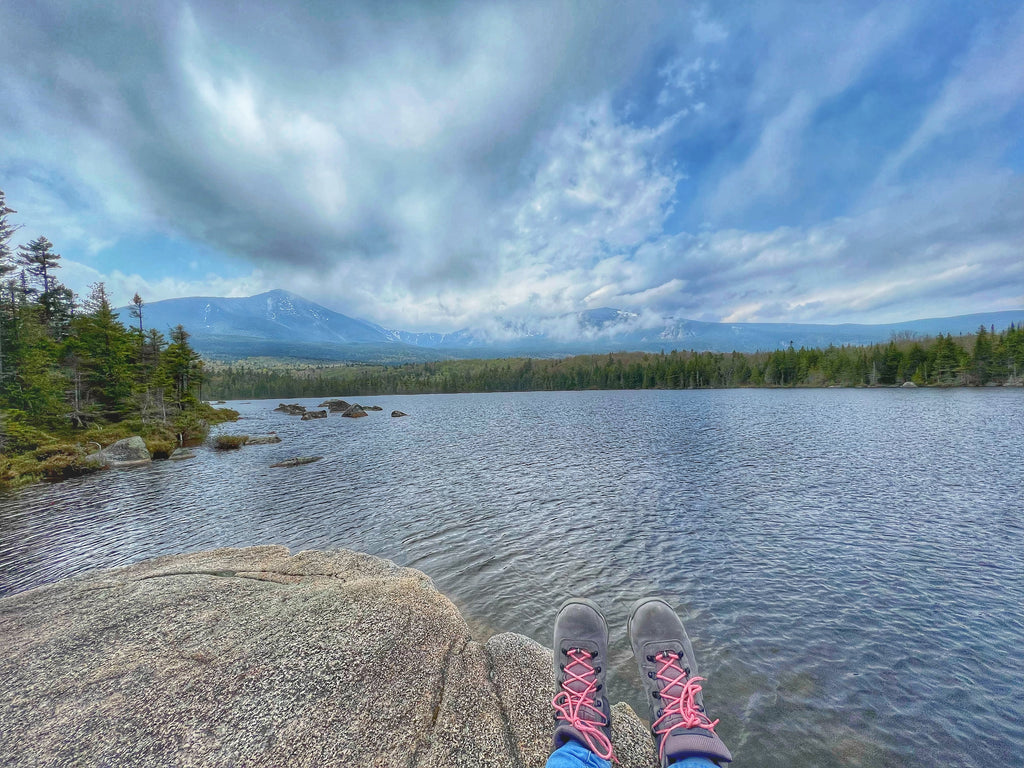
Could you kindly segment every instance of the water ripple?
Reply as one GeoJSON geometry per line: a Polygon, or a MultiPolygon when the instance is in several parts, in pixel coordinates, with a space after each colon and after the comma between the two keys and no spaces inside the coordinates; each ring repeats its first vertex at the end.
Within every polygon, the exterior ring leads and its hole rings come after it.
{"type": "Polygon", "coordinates": [[[218,429],[235,434],[277,431],[284,442],[223,453],[200,449],[197,459],[102,474],[0,496],[0,594],[17,592],[92,568],[122,565],[165,553],[278,542],[296,550],[350,548],[378,554],[430,573],[480,632],[514,630],[548,643],[554,609],[568,593],[589,596],[605,607],[611,627],[610,692],[639,709],[644,705],[624,628],[629,605],[637,596],[661,592],[676,604],[694,640],[707,683],[707,701],[740,766],[974,766],[1018,763],[1024,738],[1020,650],[1024,645],[1024,518],[1022,514],[1024,397],[1020,391],[813,391],[595,392],[360,398],[386,408],[365,418],[304,422],[272,411],[273,402],[234,403],[245,419],[218,429]],[[270,469],[270,463],[299,454],[322,454],[323,461],[291,469],[270,469]],[[399,420],[386,417],[393,407],[413,415],[399,420]]]}

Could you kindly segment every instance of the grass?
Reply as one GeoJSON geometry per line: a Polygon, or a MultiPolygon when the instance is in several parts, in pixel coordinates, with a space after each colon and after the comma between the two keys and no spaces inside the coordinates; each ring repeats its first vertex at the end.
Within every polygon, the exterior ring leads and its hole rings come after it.
{"type": "Polygon", "coordinates": [[[236,450],[242,447],[249,439],[249,435],[219,435],[215,440],[214,447],[219,450],[236,450]]]}
{"type": "Polygon", "coordinates": [[[177,441],[158,438],[145,439],[147,449],[150,453],[153,459],[167,459],[177,446],[177,441]]]}

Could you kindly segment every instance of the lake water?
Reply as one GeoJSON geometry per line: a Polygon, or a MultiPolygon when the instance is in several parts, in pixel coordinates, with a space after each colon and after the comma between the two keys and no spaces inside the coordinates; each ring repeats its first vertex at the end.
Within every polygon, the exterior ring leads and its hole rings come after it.
{"type": "Polygon", "coordinates": [[[245,419],[217,428],[226,433],[278,433],[285,442],[225,453],[201,449],[197,459],[104,473],[0,496],[0,594],[16,592],[94,567],[122,565],[158,554],[277,542],[293,549],[351,547],[424,570],[459,606],[478,632],[513,630],[549,645],[553,614],[563,597],[582,594],[602,604],[612,629],[610,698],[643,706],[624,628],[630,602],[643,595],[664,594],[678,607],[693,639],[705,684],[706,703],[739,766],[821,768],[828,766],[1021,766],[1024,757],[1024,390],[785,390],[641,391],[366,397],[358,401],[386,408],[363,419],[331,418],[308,422],[271,411],[277,402],[231,403],[245,419]],[[268,469],[274,460],[321,453],[322,462],[291,469],[268,469]],[[390,419],[394,407],[411,415],[390,419]]]}

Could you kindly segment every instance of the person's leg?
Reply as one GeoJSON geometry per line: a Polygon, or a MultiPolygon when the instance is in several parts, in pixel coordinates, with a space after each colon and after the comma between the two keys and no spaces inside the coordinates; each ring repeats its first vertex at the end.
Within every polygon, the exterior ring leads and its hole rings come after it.
{"type": "Polygon", "coordinates": [[[718,768],[717,764],[707,758],[698,756],[691,756],[669,763],[670,768],[718,768]]]}
{"type": "Polygon", "coordinates": [[[629,618],[629,633],[634,654],[640,669],[640,676],[647,692],[652,730],[663,766],[680,765],[690,768],[705,768],[733,760],[731,754],[714,730],[718,722],[709,718],[704,710],[701,682],[691,644],[679,618],[666,602],[658,598],[647,598],[634,605],[629,618]]]}
{"type": "Polygon", "coordinates": [[[556,722],[553,737],[553,751],[547,768],[608,768],[614,752],[611,742],[610,705],[604,690],[607,664],[608,631],[606,622],[598,607],[588,600],[577,598],[565,602],[556,616],[554,630],[553,660],[557,692],[552,702],[556,722]]]}
{"type": "Polygon", "coordinates": [[[551,753],[546,764],[546,768],[611,768],[611,762],[598,756],[576,741],[570,741],[551,753]]]}

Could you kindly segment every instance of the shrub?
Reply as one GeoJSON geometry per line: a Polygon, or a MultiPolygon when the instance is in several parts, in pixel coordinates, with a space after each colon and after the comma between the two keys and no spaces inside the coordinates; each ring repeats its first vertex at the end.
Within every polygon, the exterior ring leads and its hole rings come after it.
{"type": "Polygon", "coordinates": [[[58,455],[84,455],[81,446],[69,444],[51,443],[51,444],[42,446],[36,449],[32,454],[35,459],[39,461],[43,461],[51,457],[58,455]]]}
{"type": "Polygon", "coordinates": [[[153,459],[167,459],[176,447],[176,443],[172,440],[157,438],[146,439],[146,446],[153,459]]]}
{"type": "Polygon", "coordinates": [[[209,426],[205,420],[195,413],[191,412],[185,412],[178,415],[174,422],[174,429],[176,434],[180,434],[183,443],[187,443],[193,440],[202,440],[208,434],[209,426]]]}
{"type": "Polygon", "coordinates": [[[249,437],[248,435],[220,435],[216,438],[214,448],[221,450],[231,450],[238,449],[246,443],[249,437]]]}
{"type": "Polygon", "coordinates": [[[13,454],[32,450],[41,445],[53,442],[54,438],[46,432],[22,422],[25,413],[15,410],[8,410],[0,414],[0,448],[3,452],[13,454]]]}
{"type": "Polygon", "coordinates": [[[45,477],[49,479],[62,479],[79,475],[99,469],[98,465],[87,465],[82,462],[83,456],[77,453],[60,453],[54,454],[39,462],[38,470],[45,477]]]}
{"type": "Polygon", "coordinates": [[[238,411],[228,408],[210,408],[202,414],[203,416],[210,425],[228,422],[237,421],[240,415],[238,411]]]}

